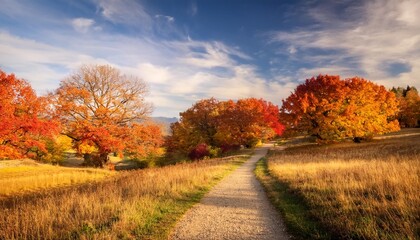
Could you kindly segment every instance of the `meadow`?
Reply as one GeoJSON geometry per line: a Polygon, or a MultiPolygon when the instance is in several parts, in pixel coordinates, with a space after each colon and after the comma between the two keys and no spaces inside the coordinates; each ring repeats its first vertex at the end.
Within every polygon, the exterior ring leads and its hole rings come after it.
{"type": "Polygon", "coordinates": [[[240,155],[221,159],[208,159],[191,163],[186,163],[163,167],[132,171],[124,171],[104,178],[100,181],[88,181],[84,183],[68,187],[44,189],[33,194],[16,194],[0,200],[0,237],[6,239],[160,239],[167,238],[170,229],[186,210],[199,200],[210,188],[249,157],[249,155],[240,155]]]}
{"type": "Polygon", "coordinates": [[[110,171],[101,169],[89,168],[68,168],[50,165],[51,164],[41,164],[29,159],[23,160],[10,160],[0,161],[0,187],[0,199],[18,195],[34,193],[48,189],[82,184],[88,182],[93,182],[102,180],[107,177],[115,175],[117,173],[110,171]]]}
{"type": "Polygon", "coordinates": [[[299,238],[322,239],[326,238],[355,239],[420,239],[420,141],[419,128],[410,132],[406,131],[402,134],[393,134],[388,137],[358,144],[348,142],[329,145],[303,145],[294,147],[290,145],[283,150],[279,149],[271,151],[267,159],[259,162],[256,173],[267,189],[271,198],[282,214],[290,230],[299,238]]]}

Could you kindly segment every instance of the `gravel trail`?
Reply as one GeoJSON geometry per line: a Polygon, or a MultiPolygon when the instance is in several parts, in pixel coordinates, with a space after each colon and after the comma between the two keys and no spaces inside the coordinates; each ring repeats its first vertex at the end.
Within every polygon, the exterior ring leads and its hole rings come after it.
{"type": "Polygon", "coordinates": [[[255,163],[262,157],[266,155],[268,147],[264,146],[256,150],[255,154],[245,163],[218,184],[196,205],[186,213],[176,226],[169,239],[186,239],[190,240],[197,239],[203,240],[208,239],[271,239],[289,239],[279,215],[269,201],[262,187],[254,175],[253,171],[255,167],[255,163]]]}

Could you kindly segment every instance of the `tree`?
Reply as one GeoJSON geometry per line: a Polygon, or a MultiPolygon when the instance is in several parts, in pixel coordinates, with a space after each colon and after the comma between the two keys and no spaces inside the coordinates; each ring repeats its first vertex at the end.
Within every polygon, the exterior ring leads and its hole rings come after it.
{"type": "Polygon", "coordinates": [[[57,133],[59,127],[58,122],[46,115],[46,110],[47,98],[37,97],[30,85],[25,81],[17,78],[12,74],[8,75],[4,72],[0,70],[0,159],[9,159],[27,157],[38,158],[42,155],[47,153],[45,141],[52,138],[55,133],[57,133]]]}
{"type": "Polygon", "coordinates": [[[217,138],[220,145],[232,144],[235,145],[242,145],[252,147],[261,140],[267,140],[277,135],[281,135],[283,131],[283,127],[279,121],[279,111],[278,107],[262,99],[250,98],[245,99],[240,99],[235,103],[232,101],[227,101],[224,105],[222,113],[219,121],[220,123],[217,134],[217,138]]]}
{"type": "Polygon", "coordinates": [[[168,141],[168,149],[170,152],[177,151],[188,153],[194,149],[197,145],[204,143],[215,147],[216,143],[215,135],[217,131],[218,124],[218,118],[220,114],[220,102],[214,98],[199,100],[198,102],[184,112],[180,113],[180,121],[171,125],[172,134],[168,141]]]}
{"type": "Polygon", "coordinates": [[[280,118],[285,125],[287,134],[306,133],[315,136],[321,141],[330,141],[341,140],[345,138],[352,138],[356,141],[365,138],[370,138],[375,134],[381,134],[398,130],[398,121],[394,117],[398,109],[397,102],[394,94],[386,90],[383,86],[379,86],[369,81],[356,77],[343,80],[338,76],[319,75],[315,78],[307,79],[304,84],[299,85],[291,95],[285,100],[283,100],[283,105],[280,111],[280,118]]]}
{"type": "Polygon", "coordinates": [[[279,111],[278,107],[269,102],[256,98],[241,99],[236,102],[231,100],[221,101],[212,98],[210,99],[200,100],[189,109],[182,113],[179,122],[172,124],[172,135],[167,138],[166,145],[169,152],[181,152],[195,158],[202,157],[203,154],[216,155],[220,149],[225,150],[243,145],[248,147],[252,147],[261,140],[265,140],[281,134],[283,130],[283,126],[279,122],[279,111]]]}
{"type": "Polygon", "coordinates": [[[87,65],[82,67],[78,71],[62,81],[55,94],[56,98],[56,109],[64,126],[63,133],[69,137],[74,141],[76,149],[84,156],[85,164],[90,165],[102,166],[108,159],[108,155],[112,152],[122,152],[126,147],[127,141],[132,140],[138,141],[138,138],[131,138],[130,134],[138,133],[136,123],[144,121],[151,112],[151,105],[145,101],[145,97],[148,92],[146,84],[137,77],[122,75],[119,70],[108,65],[87,65]]]}
{"type": "Polygon", "coordinates": [[[416,88],[414,87],[407,86],[406,90],[400,87],[396,88],[392,88],[391,91],[395,93],[398,99],[399,103],[400,110],[398,114],[398,119],[401,127],[415,127],[420,126],[420,96],[416,88]]]}

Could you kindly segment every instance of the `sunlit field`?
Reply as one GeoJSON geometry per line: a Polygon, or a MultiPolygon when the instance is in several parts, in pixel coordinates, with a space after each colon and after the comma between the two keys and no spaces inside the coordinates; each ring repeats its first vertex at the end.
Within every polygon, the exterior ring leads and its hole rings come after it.
{"type": "Polygon", "coordinates": [[[312,216],[335,238],[358,239],[420,239],[420,136],[411,133],[420,133],[419,129],[411,131],[409,135],[382,139],[367,143],[344,143],[325,146],[318,146],[312,145],[287,148],[283,151],[275,149],[268,158],[268,168],[271,175],[287,186],[289,192],[301,198],[312,216]]]}
{"type": "MultiPolygon", "coordinates": [[[[0,201],[0,238],[9,239],[143,239],[161,239],[166,238],[170,228],[183,213],[203,196],[205,192],[219,180],[250,156],[248,154],[224,159],[210,159],[192,163],[188,163],[159,168],[122,172],[102,181],[89,183],[78,186],[55,189],[38,194],[8,197],[0,201]]],[[[13,174],[17,174],[16,178],[21,178],[23,173],[9,172],[9,179],[14,179],[13,174]]],[[[45,175],[50,171],[55,172],[52,166],[52,170],[48,169],[43,170],[45,175]]]]}
{"type": "Polygon", "coordinates": [[[70,168],[48,165],[50,164],[39,164],[32,160],[7,160],[3,161],[0,161],[0,199],[10,196],[34,192],[38,192],[47,189],[73,185],[88,182],[98,181],[110,176],[115,175],[115,172],[100,169],[88,168],[70,168]]]}

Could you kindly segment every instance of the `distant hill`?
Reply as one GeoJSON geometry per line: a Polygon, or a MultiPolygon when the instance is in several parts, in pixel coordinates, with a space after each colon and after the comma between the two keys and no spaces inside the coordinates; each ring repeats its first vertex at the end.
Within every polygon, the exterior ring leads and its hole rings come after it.
{"type": "Polygon", "coordinates": [[[163,117],[152,117],[153,121],[163,123],[173,123],[178,121],[178,118],[174,117],[173,118],[163,117]]]}
{"type": "Polygon", "coordinates": [[[178,118],[174,117],[173,118],[163,117],[153,117],[151,118],[154,122],[159,123],[163,125],[163,134],[165,135],[169,135],[170,133],[170,124],[178,121],[178,118]]]}

